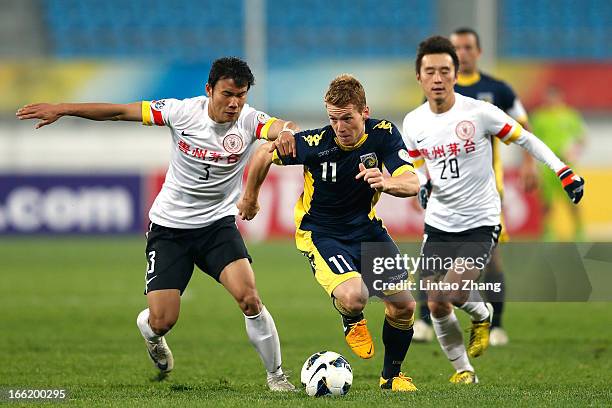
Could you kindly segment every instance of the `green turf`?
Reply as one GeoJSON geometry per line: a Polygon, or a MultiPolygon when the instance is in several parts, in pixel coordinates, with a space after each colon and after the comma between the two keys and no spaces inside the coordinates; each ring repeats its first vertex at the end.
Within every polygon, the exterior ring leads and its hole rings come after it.
{"type": "Polygon", "coordinates": [[[313,352],[324,349],[340,352],[347,357],[355,370],[354,384],[346,398],[311,399],[304,392],[281,396],[267,391],[262,366],[246,337],[242,314],[222,287],[200,272],[195,274],[184,297],[179,322],[167,337],[175,357],[175,371],[164,381],[157,381],[134,321],[146,302],[142,294],[145,266],[143,240],[131,238],[39,239],[5,239],[0,239],[0,308],[2,328],[0,339],[3,361],[0,367],[0,388],[62,388],[69,391],[69,405],[92,406],[255,406],[313,406],[350,403],[354,405],[405,406],[599,406],[612,404],[612,305],[605,303],[526,304],[512,303],[507,305],[506,326],[511,335],[511,343],[505,348],[493,348],[474,362],[481,381],[478,386],[454,386],[446,382],[452,370],[436,344],[412,344],[404,369],[421,390],[411,395],[384,393],[376,387],[382,362],[381,326],[383,311],[380,302],[369,305],[366,312],[378,352],[373,360],[363,361],[352,355],[341,336],[338,318],[323,290],[317,285],[304,258],[295,251],[289,242],[250,245],[260,294],[274,318],[281,337],[284,365],[297,381],[302,363],[313,352]]]}

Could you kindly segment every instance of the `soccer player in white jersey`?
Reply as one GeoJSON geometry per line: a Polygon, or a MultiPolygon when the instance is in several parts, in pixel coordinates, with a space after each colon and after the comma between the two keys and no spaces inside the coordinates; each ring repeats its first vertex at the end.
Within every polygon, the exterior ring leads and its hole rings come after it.
{"type": "Polygon", "coordinates": [[[542,142],[513,119],[494,105],[455,93],[453,89],[456,82],[459,62],[452,43],[445,37],[435,36],[427,39],[419,45],[416,61],[416,76],[427,98],[427,102],[407,114],[403,123],[403,137],[421,184],[431,182],[432,190],[426,209],[421,269],[425,282],[431,289],[427,293],[433,326],[441,346],[456,371],[450,379],[451,383],[474,383],[479,382],[467,355],[476,357],[482,354],[488,346],[491,312],[482,301],[472,301],[470,288],[486,265],[499,236],[501,207],[492,166],[491,138],[496,137],[506,144],[514,142],[557,173],[565,190],[576,205],[583,195],[584,181],[576,175],[542,142]],[[469,347],[466,351],[460,326],[453,310],[453,305],[469,313],[473,321],[469,347]]]}
{"type": "Polygon", "coordinates": [[[173,369],[173,357],[164,337],[177,321],[180,307],[180,298],[190,279],[195,265],[223,285],[237,302],[245,317],[247,335],[266,367],[268,387],[274,391],[287,391],[295,389],[282,371],[279,337],[272,317],[260,300],[256,287],[250,256],[235,223],[238,210],[236,203],[241,193],[243,172],[257,139],[275,140],[280,133],[298,130],[293,123],[270,117],[246,104],[247,93],[255,81],[248,64],[237,58],[230,57],[217,59],[212,65],[206,86],[207,95],[182,100],[165,99],[124,104],[87,103],[83,104],[37,104],[24,106],[16,112],[19,119],[40,119],[36,129],[52,123],[63,116],[75,116],[93,120],[141,121],[144,125],[169,126],[172,139],[172,155],[164,184],[149,213],[151,222],[147,237],[146,256],[148,264],[145,280],[145,289],[148,305],[138,316],[137,324],[144,338],[149,355],[160,372],[165,374],[173,369]]]}
{"type": "MultiPolygon", "coordinates": [[[[510,85],[481,71],[479,67],[479,61],[482,53],[480,37],[476,31],[466,26],[453,31],[449,38],[455,48],[460,63],[457,81],[454,88],[456,92],[462,95],[492,103],[520,123],[524,129],[530,130],[527,113],[519,98],[510,85]]],[[[503,264],[499,247],[496,247],[484,273],[484,281],[493,285],[499,285],[500,289],[498,292],[485,291],[485,298],[491,302],[494,311],[490,335],[490,346],[502,346],[508,343],[508,336],[502,325],[502,320],[504,309],[505,288],[503,264]]],[[[537,170],[535,159],[527,152],[523,150],[522,161],[520,167],[521,183],[526,192],[533,190],[537,184],[537,170]]],[[[434,332],[429,319],[430,313],[425,304],[420,304],[420,319],[414,322],[414,341],[428,341],[433,340],[434,332]]],[[[504,192],[504,178],[503,165],[500,154],[501,144],[499,138],[491,138],[492,147],[493,167],[496,179],[496,185],[503,204],[504,192]]],[[[505,226],[504,214],[502,210],[501,224],[502,228],[499,238],[499,244],[509,242],[510,237],[505,226]]],[[[427,195],[423,191],[421,205],[426,208],[427,195]]]]}

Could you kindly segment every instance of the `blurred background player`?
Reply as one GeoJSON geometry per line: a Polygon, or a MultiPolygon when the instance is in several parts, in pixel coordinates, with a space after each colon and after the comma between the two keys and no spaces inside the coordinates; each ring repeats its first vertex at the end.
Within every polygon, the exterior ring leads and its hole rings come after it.
{"type": "MultiPolygon", "coordinates": [[[[457,81],[454,88],[457,93],[494,104],[521,124],[525,129],[529,130],[529,126],[527,114],[521,102],[509,85],[480,71],[478,67],[478,63],[482,53],[480,38],[477,32],[470,28],[458,28],[450,37],[458,55],[460,66],[457,81]]],[[[492,258],[485,271],[484,281],[501,284],[501,292],[497,293],[487,292],[487,300],[492,303],[494,311],[491,329],[490,344],[495,346],[508,344],[508,335],[502,327],[502,317],[504,308],[505,288],[502,261],[500,251],[496,248],[493,252],[492,258]]],[[[424,302],[420,307],[420,320],[415,321],[415,341],[427,342],[433,340],[433,331],[427,307],[424,302]]],[[[534,188],[537,182],[537,176],[535,162],[529,154],[524,151],[521,172],[524,189],[529,190],[534,188]]],[[[495,172],[496,187],[503,201],[503,164],[501,160],[499,149],[499,140],[492,138],[493,167],[495,172]]],[[[502,217],[502,229],[499,242],[504,243],[510,239],[502,217]]],[[[425,200],[427,196],[423,193],[425,200]]]]}
{"type": "Polygon", "coordinates": [[[464,282],[477,280],[498,240],[500,231],[501,199],[496,187],[492,156],[491,138],[498,138],[506,144],[516,143],[555,172],[570,199],[577,205],[583,195],[584,181],[567,166],[542,142],[505,113],[493,105],[454,92],[459,66],[459,60],[452,43],[444,37],[433,36],[419,44],[416,60],[416,76],[428,101],[407,114],[403,123],[403,137],[421,184],[431,184],[431,195],[426,207],[423,244],[421,253],[424,263],[421,269],[423,280],[457,284],[458,289],[428,290],[428,303],[431,313],[432,324],[441,347],[456,371],[450,378],[450,383],[477,383],[478,379],[468,357],[479,357],[488,347],[490,322],[492,314],[483,301],[470,301],[471,289],[465,289],[464,282]],[[467,351],[464,344],[460,326],[452,306],[460,308],[471,316],[472,328],[467,351]],[[450,267],[430,266],[429,260],[434,258],[455,259],[450,267]]]}
{"type": "MultiPolygon", "coordinates": [[[[389,257],[399,256],[399,250],[373,209],[383,192],[400,198],[414,196],[419,190],[418,180],[407,160],[407,152],[398,129],[389,121],[370,118],[364,88],[356,78],[345,74],[332,80],[324,99],[331,124],[322,128],[302,131],[294,135],[295,155],[282,157],[274,147],[261,146],[252,161],[243,199],[240,205],[243,218],[250,219],[256,215],[259,191],[271,164],[286,165],[304,165],[304,190],[295,207],[296,247],[309,259],[315,278],[331,298],[334,306],[341,315],[345,338],[352,351],[361,358],[368,359],[374,357],[374,345],[363,312],[369,296],[363,277],[368,272],[362,269],[362,243],[374,242],[385,243],[389,246],[389,257]],[[383,165],[391,173],[390,177],[382,174],[383,165]]],[[[411,379],[403,375],[400,371],[412,339],[415,303],[408,290],[381,293],[386,308],[382,336],[385,349],[384,362],[379,384],[381,388],[396,391],[417,391],[411,379]]]]}
{"type": "Polygon", "coordinates": [[[288,380],[281,367],[280,342],[273,318],[262,303],[257,292],[250,256],[235,223],[236,205],[241,189],[243,172],[257,139],[274,139],[294,124],[273,118],[246,105],[247,94],[255,79],[248,65],[238,58],[218,58],[212,65],[206,86],[207,95],[182,100],[168,99],[121,104],[93,103],[27,105],[16,112],[19,119],[39,119],[36,128],[51,124],[63,116],[74,116],[92,120],[137,121],[145,125],[169,126],[171,132],[173,147],[171,162],[162,188],[149,212],[150,223],[145,254],[148,264],[145,280],[145,289],[148,305],[138,316],[137,325],[145,341],[149,356],[163,375],[174,368],[174,359],[165,337],[178,320],[181,297],[189,282],[195,265],[224,286],[237,302],[244,315],[248,338],[259,354],[266,369],[268,387],[273,391],[291,391],[296,389],[288,380]]]}
{"type": "MultiPolygon", "coordinates": [[[[575,164],[585,143],[585,126],[581,114],[566,104],[561,90],[555,86],[549,86],[546,90],[545,99],[542,105],[533,111],[531,118],[532,127],[535,134],[554,151],[556,155],[569,165],[575,164]]],[[[556,182],[547,170],[540,166],[540,174],[539,195],[542,201],[544,218],[544,229],[542,239],[548,241],[555,241],[559,238],[555,235],[555,229],[551,219],[552,207],[554,203],[560,197],[556,182]]],[[[569,212],[573,222],[573,231],[572,240],[577,241],[583,241],[585,237],[583,224],[578,206],[570,206],[569,212]]]]}

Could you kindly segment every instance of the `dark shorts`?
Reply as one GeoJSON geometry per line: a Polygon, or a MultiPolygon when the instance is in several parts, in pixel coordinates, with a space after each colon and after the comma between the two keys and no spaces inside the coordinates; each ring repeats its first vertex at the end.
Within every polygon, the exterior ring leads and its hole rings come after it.
{"type": "MultiPolygon", "coordinates": [[[[336,287],[351,278],[361,277],[368,288],[371,296],[379,294],[369,286],[374,278],[371,269],[371,265],[363,265],[363,260],[372,258],[374,256],[388,256],[393,257],[399,254],[399,250],[387,231],[378,223],[373,223],[358,239],[346,239],[340,236],[336,236],[314,231],[298,229],[296,233],[296,246],[309,260],[311,267],[316,279],[326,292],[331,296],[336,287]],[[372,252],[372,248],[367,246],[373,243],[381,244],[374,249],[375,254],[364,254],[364,250],[372,252]]],[[[404,274],[404,278],[406,273],[403,269],[395,275],[404,274]]]]}
{"type": "Polygon", "coordinates": [[[446,232],[425,224],[424,233],[424,238],[421,251],[421,276],[426,277],[434,275],[445,275],[448,269],[444,267],[452,260],[459,258],[463,258],[463,260],[471,259],[476,267],[481,270],[487,265],[490,260],[491,254],[497,244],[501,231],[501,225],[493,226],[485,226],[467,230],[460,232],[446,232]]]}
{"type": "Polygon", "coordinates": [[[194,265],[198,266],[202,271],[218,281],[221,273],[226,266],[234,261],[245,258],[252,262],[251,258],[236,225],[234,216],[227,216],[206,227],[195,229],[180,229],[170,228],[151,223],[147,238],[146,252],[147,268],[145,279],[145,294],[154,290],[169,289],[177,289],[183,293],[193,273],[194,265]]]}

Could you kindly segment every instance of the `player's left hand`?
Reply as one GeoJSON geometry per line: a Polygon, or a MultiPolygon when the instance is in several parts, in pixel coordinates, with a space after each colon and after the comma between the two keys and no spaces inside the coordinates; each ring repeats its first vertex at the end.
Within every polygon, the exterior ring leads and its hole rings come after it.
{"type": "Polygon", "coordinates": [[[360,162],[359,167],[360,172],[354,177],[357,179],[363,178],[363,180],[369,184],[371,188],[384,193],[386,186],[386,182],[385,178],[379,168],[366,168],[364,164],[360,162]]]}
{"type": "Polygon", "coordinates": [[[572,169],[566,166],[561,170],[557,174],[560,179],[564,189],[573,203],[578,204],[582,197],[584,193],[584,179],[577,175],[573,173],[572,169]]]}
{"type": "Polygon", "coordinates": [[[431,180],[429,180],[424,184],[420,186],[419,191],[417,195],[417,198],[420,205],[423,210],[426,210],[429,198],[431,194],[432,189],[432,185],[431,180]]]}
{"type": "Polygon", "coordinates": [[[255,217],[258,212],[260,208],[257,199],[250,199],[244,196],[242,196],[238,202],[237,205],[239,211],[239,215],[242,220],[251,220],[255,217]]]}

